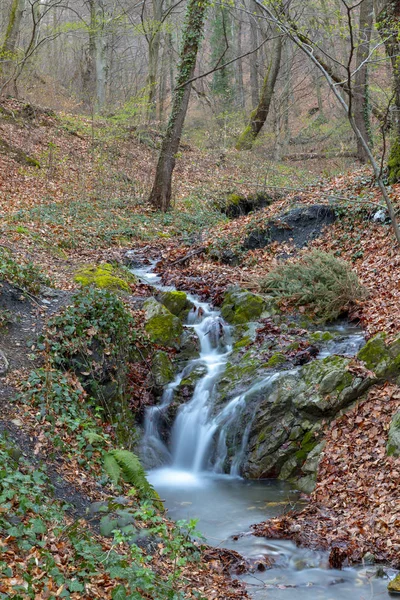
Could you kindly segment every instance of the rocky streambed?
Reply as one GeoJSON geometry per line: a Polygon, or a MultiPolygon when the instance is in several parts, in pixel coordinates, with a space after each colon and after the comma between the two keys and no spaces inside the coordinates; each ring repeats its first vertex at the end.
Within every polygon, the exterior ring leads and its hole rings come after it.
{"type": "MultiPolygon", "coordinates": [[[[145,327],[153,343],[164,347],[154,354],[153,375],[159,395],[158,404],[147,411],[141,457],[150,470],[150,477],[175,517],[200,517],[200,528],[209,529],[207,538],[227,546],[231,543],[230,536],[247,530],[250,523],[272,516],[296,504],[296,496],[290,489],[311,493],[315,486],[319,463],[324,453],[324,431],[334,419],[351,408],[375,382],[398,376],[400,361],[400,343],[396,341],[387,346],[383,334],[365,342],[361,331],[345,323],[320,329],[302,316],[288,316],[280,312],[273,298],[255,294],[239,288],[227,290],[220,312],[188,295],[164,287],[150,269],[136,269],[136,274],[155,286],[154,298],[145,301],[145,327]],[[213,518],[211,528],[207,515],[232,514],[233,507],[229,497],[241,498],[240,508],[249,518],[238,522],[239,527],[223,527],[218,536],[210,536],[219,529],[213,518]],[[271,478],[286,483],[277,483],[271,498],[271,478]]],[[[323,569],[321,579],[314,581],[315,570],[309,580],[278,583],[286,567],[292,572],[297,554],[290,542],[282,542],[287,550],[272,550],[273,554],[286,557],[282,564],[277,560],[280,576],[274,572],[272,586],[323,586],[316,598],[354,598],[353,587],[361,585],[356,571],[337,581],[332,573],[326,573],[327,554],[311,555],[299,559],[304,568],[323,569]],[[345,584],[340,593],[327,595],[325,587],[331,582],[345,584]]],[[[388,452],[394,454],[399,452],[397,421],[394,417],[389,437],[388,452]]],[[[244,552],[249,556],[260,550],[260,543],[253,540],[244,552]]],[[[363,582],[370,587],[374,571],[370,569],[363,582]]],[[[265,542],[260,555],[270,553],[265,542]]],[[[387,583],[373,583],[382,591],[387,583]]]]}

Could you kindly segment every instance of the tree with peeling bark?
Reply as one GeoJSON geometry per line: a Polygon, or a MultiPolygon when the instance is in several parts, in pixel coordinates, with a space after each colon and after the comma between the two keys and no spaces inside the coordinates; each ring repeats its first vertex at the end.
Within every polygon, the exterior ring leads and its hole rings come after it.
{"type": "Polygon", "coordinates": [[[192,84],[191,80],[193,76],[196,64],[197,56],[203,33],[205,17],[208,5],[207,0],[189,0],[183,34],[183,39],[177,78],[170,117],[162,143],[152,190],[148,201],[157,209],[165,212],[170,208],[172,189],[172,176],[188,107],[192,84]]]}

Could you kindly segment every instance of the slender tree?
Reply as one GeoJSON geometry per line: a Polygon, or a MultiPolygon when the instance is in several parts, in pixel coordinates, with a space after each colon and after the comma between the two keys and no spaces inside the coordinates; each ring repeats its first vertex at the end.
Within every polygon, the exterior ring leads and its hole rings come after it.
{"type": "Polygon", "coordinates": [[[251,149],[268,116],[281,62],[282,50],[282,36],[278,34],[274,40],[268,69],[264,79],[257,107],[252,112],[250,116],[249,122],[240,136],[236,145],[236,149],[241,150],[246,150],[251,149]]]}
{"type": "Polygon", "coordinates": [[[188,81],[193,77],[196,64],[198,50],[203,34],[205,16],[208,4],[207,0],[189,0],[183,34],[183,39],[177,78],[174,94],[172,108],[167,128],[161,148],[152,190],[148,201],[158,210],[167,211],[171,203],[172,177],[183,128],[188,106],[192,84],[188,81]]]}
{"type": "Polygon", "coordinates": [[[7,27],[4,39],[0,51],[0,61],[4,63],[4,66],[2,70],[2,75],[3,79],[9,78],[11,74],[13,61],[15,57],[20,29],[25,9],[26,0],[12,0],[12,2],[9,13],[7,27]]]}
{"type": "Polygon", "coordinates": [[[393,78],[393,108],[392,113],[394,117],[394,138],[392,142],[388,163],[389,179],[390,183],[395,183],[400,180],[400,32],[400,0],[382,0],[376,4],[378,11],[377,21],[378,29],[384,43],[386,51],[391,63],[393,78]]]}
{"type": "MultiPolygon", "coordinates": [[[[356,54],[356,70],[353,91],[354,100],[352,108],[356,125],[363,137],[371,142],[370,119],[370,110],[368,80],[368,58],[370,46],[371,33],[373,24],[373,0],[363,0],[360,6],[359,27],[358,42],[356,54]]],[[[357,156],[360,161],[364,163],[368,161],[368,156],[363,145],[358,137],[356,137],[357,145],[357,156]]]]}

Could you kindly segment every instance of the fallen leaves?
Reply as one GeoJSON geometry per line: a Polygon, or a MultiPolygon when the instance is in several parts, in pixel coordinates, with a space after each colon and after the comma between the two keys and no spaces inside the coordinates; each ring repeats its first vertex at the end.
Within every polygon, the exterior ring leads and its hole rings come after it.
{"type": "Polygon", "coordinates": [[[367,552],[374,554],[377,560],[391,562],[395,567],[400,567],[400,458],[388,457],[386,453],[387,432],[392,415],[400,406],[399,389],[396,385],[388,383],[381,387],[374,386],[368,395],[367,399],[333,422],[326,431],[326,444],[320,464],[316,488],[306,508],[300,512],[293,512],[258,525],[254,527],[256,535],[274,538],[291,538],[299,544],[315,548],[330,549],[341,548],[332,553],[332,565],[343,561],[345,557],[351,562],[359,562],[367,552]]]}

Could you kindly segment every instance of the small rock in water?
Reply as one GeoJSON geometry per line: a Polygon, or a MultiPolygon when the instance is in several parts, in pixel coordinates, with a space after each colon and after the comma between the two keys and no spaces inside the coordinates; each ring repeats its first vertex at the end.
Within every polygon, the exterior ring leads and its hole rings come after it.
{"type": "Polygon", "coordinates": [[[375,556],[371,553],[367,552],[363,557],[363,562],[366,564],[371,564],[375,563],[375,556]]]}

